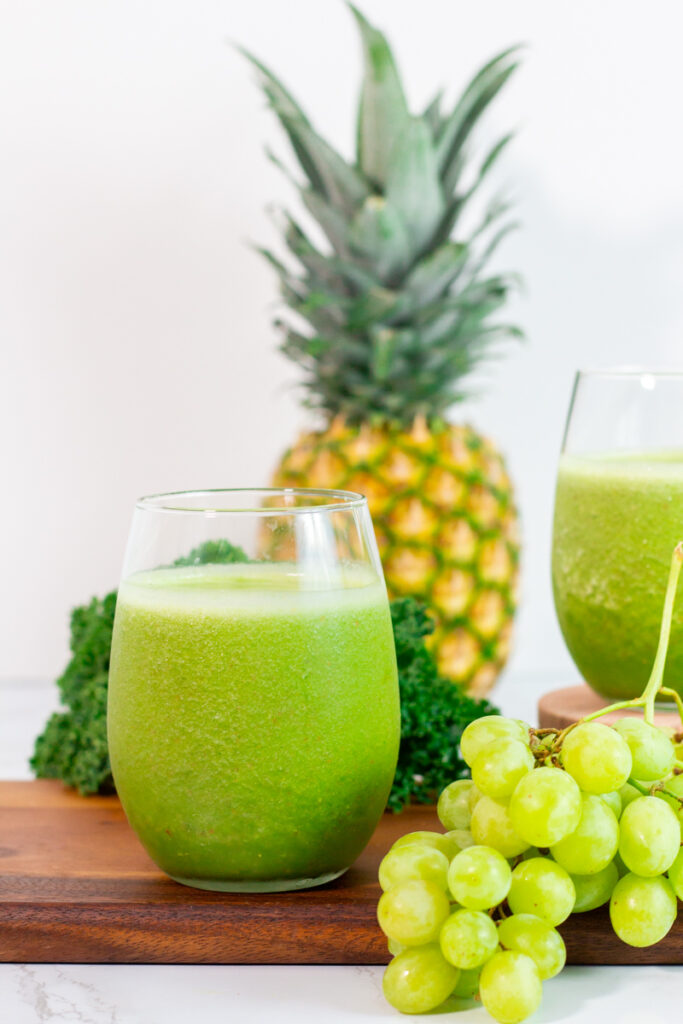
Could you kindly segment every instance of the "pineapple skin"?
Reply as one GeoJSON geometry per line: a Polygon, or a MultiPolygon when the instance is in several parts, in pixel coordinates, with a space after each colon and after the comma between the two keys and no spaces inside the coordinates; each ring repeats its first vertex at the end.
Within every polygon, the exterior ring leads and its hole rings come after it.
{"type": "Polygon", "coordinates": [[[390,425],[351,427],[338,418],[325,430],[303,433],[281,459],[272,480],[275,487],[307,487],[352,490],[367,496],[390,598],[411,595],[427,603],[437,625],[430,640],[441,674],[463,686],[470,693],[480,697],[491,689],[508,658],[517,596],[519,557],[518,520],[511,485],[503,458],[493,444],[469,426],[417,421],[409,431],[390,425]]]}

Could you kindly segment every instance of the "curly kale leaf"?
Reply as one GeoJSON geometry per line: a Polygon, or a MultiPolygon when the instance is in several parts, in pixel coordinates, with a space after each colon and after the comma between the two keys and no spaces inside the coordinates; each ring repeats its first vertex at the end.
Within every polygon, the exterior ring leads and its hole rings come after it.
{"type": "Polygon", "coordinates": [[[434,629],[426,608],[411,598],[393,600],[391,607],[397,657],[401,703],[401,739],[397,770],[388,802],[389,810],[399,811],[410,802],[432,803],[443,788],[451,782],[468,774],[468,769],[460,754],[459,745],[461,734],[468,723],[484,715],[499,713],[489,701],[474,699],[452,682],[439,676],[435,661],[424,640],[434,629]]]}
{"type": "MultiPolygon", "coordinates": [[[[37,738],[30,764],[37,777],[60,779],[83,794],[114,792],[108,749],[106,720],[109,662],[117,594],[114,590],[102,599],[93,598],[89,604],[74,609],[71,615],[71,636],[70,645],[73,656],[62,676],[57,681],[61,702],[67,710],[53,714],[48,721],[42,734],[37,738]]],[[[225,540],[205,542],[173,565],[196,565],[206,563],[233,563],[249,561],[244,551],[225,540]]]]}
{"type": "Polygon", "coordinates": [[[89,604],[75,609],[71,615],[71,648],[73,656],[62,676],[57,681],[61,702],[69,710],[52,714],[43,733],[37,738],[31,766],[38,777],[61,779],[84,794],[114,791],[107,746],[106,715],[109,662],[116,597],[115,590],[102,599],[93,598],[89,604]]]}
{"type": "Polygon", "coordinates": [[[173,566],[188,566],[204,564],[226,564],[245,563],[251,560],[241,547],[234,545],[224,538],[205,542],[190,551],[188,555],[177,559],[173,562],[173,566]]]}

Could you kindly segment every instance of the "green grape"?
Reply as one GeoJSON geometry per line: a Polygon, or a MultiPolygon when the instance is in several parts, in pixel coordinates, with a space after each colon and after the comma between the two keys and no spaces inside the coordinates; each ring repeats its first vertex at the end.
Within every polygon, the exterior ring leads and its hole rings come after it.
{"type": "Polygon", "coordinates": [[[470,970],[484,964],[496,951],[498,944],[498,938],[496,926],[489,916],[481,911],[461,909],[450,915],[441,928],[439,943],[443,955],[452,965],[465,970],[470,970]]]}
{"type": "Polygon", "coordinates": [[[683,742],[679,741],[674,743],[674,753],[677,760],[683,761],[683,742]]]}
{"type": "Polygon", "coordinates": [[[435,848],[419,844],[405,845],[391,849],[381,862],[379,868],[379,881],[383,892],[397,884],[412,880],[423,880],[433,882],[445,891],[447,887],[447,878],[449,862],[446,856],[435,848]]]}
{"type": "Polygon", "coordinates": [[[503,739],[495,741],[480,750],[472,765],[472,779],[482,794],[497,800],[503,800],[509,798],[520,779],[534,768],[535,760],[527,744],[515,739],[503,739]]]}
{"type": "Polygon", "coordinates": [[[629,869],[625,865],[618,852],[614,856],[613,862],[617,870],[619,878],[623,877],[625,874],[629,873],[629,869]]]}
{"type": "Polygon", "coordinates": [[[528,744],[529,740],[528,726],[521,721],[494,715],[482,717],[470,723],[463,732],[460,742],[461,755],[470,768],[478,754],[486,745],[504,738],[513,738],[528,744]]]}
{"type": "Polygon", "coordinates": [[[503,948],[523,953],[530,957],[536,964],[541,980],[546,980],[558,975],[566,963],[566,950],[564,942],[559,933],[543,919],[531,914],[514,914],[500,922],[498,928],[498,940],[503,948]]]}
{"type": "Polygon", "coordinates": [[[497,850],[484,846],[473,846],[456,854],[450,865],[448,875],[448,885],[454,899],[464,907],[473,910],[485,910],[495,907],[504,900],[510,887],[511,871],[506,859],[497,850]]]}
{"type": "MultiPolygon", "coordinates": [[[[576,893],[576,897],[572,913],[580,913],[595,909],[607,903],[620,876],[616,862],[613,861],[599,872],[589,875],[571,875],[576,893]]],[[[625,868],[623,873],[627,873],[625,868]]]]}
{"type": "Polygon", "coordinates": [[[571,874],[586,875],[595,873],[605,868],[612,860],[617,851],[619,840],[619,825],[614,814],[601,797],[582,793],[582,814],[577,828],[568,836],[551,846],[550,851],[554,859],[571,874]]]}
{"type": "Polygon", "coordinates": [[[656,791],[655,795],[663,800],[671,806],[678,819],[681,831],[681,836],[683,841],[683,805],[681,802],[683,799],[683,774],[680,774],[666,780],[663,785],[667,792],[660,790],[656,791]],[[680,800],[676,797],[682,798],[680,800]]]}
{"type": "Polygon", "coordinates": [[[618,937],[629,945],[641,948],[657,943],[667,934],[676,919],[677,909],[676,897],[670,883],[663,877],[641,877],[635,874],[629,873],[619,880],[613,891],[610,903],[610,917],[613,928],[618,937]]]}
{"type": "Polygon", "coordinates": [[[392,849],[399,848],[406,845],[414,845],[416,844],[428,846],[436,849],[443,853],[449,860],[453,854],[454,843],[450,840],[442,833],[430,831],[415,831],[404,835],[394,842],[392,849]]]}
{"type": "Polygon", "coordinates": [[[632,764],[631,752],[625,739],[611,727],[597,722],[587,722],[577,726],[566,735],[562,745],[561,758],[563,766],[585,792],[598,795],[618,789],[626,782],[631,774],[632,764]]]}
{"type": "Polygon", "coordinates": [[[681,809],[682,805],[679,799],[675,798],[680,797],[683,801],[683,773],[664,780],[663,785],[667,792],[660,791],[656,791],[656,795],[663,799],[677,812],[681,809]]]}
{"type": "Polygon", "coordinates": [[[622,810],[622,800],[619,791],[614,791],[600,795],[600,797],[610,808],[618,820],[620,817],[622,810]]]}
{"type": "Polygon", "coordinates": [[[472,999],[477,995],[479,988],[480,978],[482,967],[469,970],[461,970],[458,981],[452,995],[462,999],[472,999]]]}
{"type": "Polygon", "coordinates": [[[673,863],[668,870],[668,878],[678,898],[683,900],[683,849],[680,849],[673,863]]]}
{"type": "Polygon", "coordinates": [[[508,896],[508,903],[514,914],[532,914],[541,918],[554,927],[563,922],[571,913],[574,906],[576,895],[572,879],[563,867],[548,858],[538,857],[519,863],[513,871],[508,896]]]}
{"type": "Polygon", "coordinates": [[[455,829],[444,834],[454,845],[453,852],[450,859],[462,850],[476,844],[471,831],[467,830],[455,829]]]}
{"type": "Polygon", "coordinates": [[[503,804],[497,802],[485,795],[480,799],[475,808],[472,815],[471,827],[474,840],[477,844],[491,847],[499,852],[506,858],[512,858],[521,854],[529,848],[529,844],[515,832],[507,807],[503,804]]]}
{"type": "Polygon", "coordinates": [[[635,799],[641,795],[637,789],[629,783],[626,783],[620,787],[618,791],[622,804],[622,815],[624,809],[635,799]]]}
{"type": "Polygon", "coordinates": [[[541,1002],[542,992],[542,985],[538,970],[533,960],[525,954],[517,951],[502,951],[497,953],[485,964],[480,977],[480,994],[483,1005],[499,1024],[518,1024],[535,1011],[541,1002]]]}
{"type": "Polygon", "coordinates": [[[479,800],[481,798],[482,794],[476,786],[477,785],[473,785],[470,791],[470,796],[469,800],[470,804],[470,811],[473,812],[474,808],[479,800]]]}
{"type": "Polygon", "coordinates": [[[380,897],[377,912],[378,923],[388,938],[393,939],[407,946],[414,946],[437,941],[441,927],[450,912],[450,903],[447,894],[433,882],[417,880],[411,880],[394,886],[380,897]]]}
{"type": "Polygon", "coordinates": [[[388,951],[390,952],[392,956],[396,956],[403,952],[410,947],[389,938],[387,942],[388,951]]]}
{"type": "Polygon", "coordinates": [[[632,717],[625,717],[616,722],[613,727],[626,741],[630,749],[632,757],[631,775],[636,779],[651,782],[669,774],[673,768],[675,757],[672,741],[661,730],[640,718],[632,717]]]}
{"type": "Polygon", "coordinates": [[[474,784],[469,778],[453,782],[442,791],[438,799],[437,814],[444,828],[448,830],[464,830],[469,829],[472,810],[471,803],[471,794],[474,784]]]}
{"type": "Polygon", "coordinates": [[[681,832],[677,816],[670,806],[665,802],[652,796],[643,796],[631,802],[622,815],[620,825],[619,853],[623,861],[630,871],[642,876],[651,877],[662,874],[670,867],[678,853],[681,841],[681,832]]]}
{"type": "Polygon", "coordinates": [[[582,805],[580,789],[572,777],[566,772],[554,767],[542,767],[526,774],[516,786],[509,803],[509,813],[514,828],[518,835],[532,845],[540,847],[550,847],[574,831],[580,821],[582,805]]]}
{"type": "Polygon", "coordinates": [[[383,993],[388,1002],[400,1012],[409,1014],[424,1013],[437,1008],[451,995],[459,979],[459,971],[445,960],[437,944],[431,944],[403,951],[390,962],[384,973],[383,980],[383,993]]]}

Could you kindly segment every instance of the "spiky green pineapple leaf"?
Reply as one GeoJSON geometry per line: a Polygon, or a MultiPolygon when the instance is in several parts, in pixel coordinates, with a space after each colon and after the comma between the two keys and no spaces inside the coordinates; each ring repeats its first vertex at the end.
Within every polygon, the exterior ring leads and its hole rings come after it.
{"type": "Polygon", "coordinates": [[[363,174],[377,186],[385,186],[391,165],[393,150],[409,119],[409,113],[401,81],[391,49],[384,35],[370,24],[354,4],[349,4],[360,31],[363,46],[364,72],[359,108],[357,134],[358,162],[363,174]]]}
{"type": "Polygon", "coordinates": [[[289,91],[267,66],[254,55],[244,47],[238,45],[237,49],[252,65],[258,72],[262,79],[262,84],[278,116],[296,117],[306,124],[310,124],[306,114],[289,91]]]}
{"type": "Polygon", "coordinates": [[[371,344],[371,363],[374,378],[379,381],[387,380],[391,374],[392,366],[395,366],[394,358],[398,339],[396,331],[386,327],[375,328],[370,332],[371,344]]]}
{"type": "Polygon", "coordinates": [[[246,49],[238,47],[243,56],[252,64],[259,73],[262,87],[272,109],[278,118],[289,138],[296,156],[313,189],[324,193],[324,181],[320,176],[314,160],[312,160],[306,148],[301,145],[297,136],[290,134],[290,126],[293,121],[305,126],[311,126],[307,116],[291,94],[272,71],[246,49]]]}
{"type": "Polygon", "coordinates": [[[343,259],[349,258],[351,254],[349,242],[349,225],[341,213],[318,193],[309,189],[301,191],[301,199],[311,215],[319,224],[336,253],[343,259]]]}
{"type": "MultiPolygon", "coordinates": [[[[470,200],[484,181],[504,150],[514,137],[514,133],[508,133],[495,143],[486,155],[479,168],[474,180],[467,190],[456,194],[447,204],[444,214],[431,242],[431,247],[436,248],[449,239],[455,230],[460,216],[470,200]]],[[[510,208],[510,204],[501,201],[497,196],[487,208],[485,216],[479,227],[470,236],[468,243],[472,250],[472,243],[497,219],[503,216],[510,208]]],[[[464,156],[461,151],[461,164],[465,164],[464,156]]]]}
{"type": "Polygon", "coordinates": [[[424,121],[430,130],[433,140],[437,140],[443,127],[443,120],[441,109],[443,98],[443,89],[440,89],[424,110],[421,116],[424,121]]]}
{"type": "Polygon", "coordinates": [[[448,242],[430,253],[417,264],[405,280],[403,288],[406,299],[406,314],[413,315],[422,308],[430,304],[452,287],[465,265],[469,252],[468,248],[464,243],[448,242]]]}
{"type": "Polygon", "coordinates": [[[371,288],[349,307],[349,326],[356,328],[371,326],[373,322],[380,321],[387,326],[395,326],[411,320],[416,320],[420,311],[431,307],[438,298],[447,294],[466,265],[469,253],[468,247],[461,243],[451,242],[441,247],[421,260],[406,277],[398,290],[375,287],[371,288]]]}
{"type": "Polygon", "coordinates": [[[341,414],[351,423],[391,421],[406,425],[419,413],[433,420],[443,418],[450,404],[467,395],[462,379],[504,338],[518,337],[521,332],[495,320],[514,283],[511,275],[483,278],[483,267],[512,226],[506,218],[508,205],[494,198],[472,230],[459,231],[463,213],[511,140],[503,135],[484,155],[468,180],[468,144],[476,124],[516,68],[515,47],[495,56],[472,79],[452,111],[444,115],[440,95],[434,98],[418,118],[409,115],[396,66],[385,38],[354,8],[363,43],[365,69],[359,115],[359,158],[353,168],[323,140],[277,80],[263,79],[267,97],[291,140],[304,171],[305,184],[293,183],[305,206],[320,227],[330,247],[314,244],[306,231],[287,213],[282,234],[297,267],[293,272],[270,252],[267,256],[279,276],[282,295],[296,317],[296,323],[277,322],[283,333],[282,351],[305,369],[305,404],[331,417],[341,414]],[[309,324],[309,331],[300,327],[301,318],[309,324]]]}
{"type": "MultiPolygon", "coordinates": [[[[259,72],[263,90],[287,135],[301,167],[314,191],[318,192],[334,206],[340,208],[348,216],[359,206],[369,193],[368,185],[360,173],[350,165],[315,131],[303,110],[270,69],[246,50],[241,49],[242,53],[259,72]]],[[[271,155],[272,159],[283,169],[279,161],[271,155]]]]}
{"type": "Polygon", "coordinates": [[[338,281],[340,292],[356,295],[363,295],[370,290],[380,287],[378,279],[359,265],[339,258],[334,255],[324,255],[315,247],[297,221],[285,212],[283,233],[286,244],[292,254],[302,266],[323,279],[331,282],[338,281]]]}
{"type": "Polygon", "coordinates": [[[415,323],[423,333],[423,341],[426,336],[429,345],[439,344],[438,338],[446,335],[457,322],[459,317],[470,311],[481,309],[484,317],[496,308],[496,303],[504,304],[512,284],[510,275],[494,275],[484,280],[475,279],[459,292],[447,294],[419,311],[415,317],[415,323]]]}
{"type": "Polygon", "coordinates": [[[289,214],[285,213],[282,219],[281,231],[287,246],[298,262],[311,278],[319,280],[334,293],[341,295],[351,295],[355,290],[352,281],[347,278],[338,263],[329,256],[320,252],[313,244],[300,226],[289,214]]]}
{"type": "Polygon", "coordinates": [[[480,166],[479,171],[474,183],[468,190],[467,197],[470,198],[487,175],[489,171],[494,165],[503,151],[515,137],[514,131],[503,136],[494,144],[486,155],[480,166]]]}
{"type": "Polygon", "coordinates": [[[360,330],[381,322],[389,322],[396,313],[403,297],[392,290],[378,286],[369,289],[357,297],[348,309],[348,325],[353,330],[360,330]]]}
{"type": "Polygon", "coordinates": [[[482,114],[504,86],[519,65],[518,61],[510,61],[510,57],[519,51],[519,45],[507,49],[496,56],[477,72],[462,94],[450,116],[446,119],[437,144],[437,158],[445,193],[450,194],[456,186],[462,164],[461,151],[471,132],[480,119],[482,114]]]}
{"type": "Polygon", "coordinates": [[[367,183],[357,171],[352,167],[320,136],[307,124],[295,118],[279,116],[297,154],[306,153],[306,166],[315,168],[315,174],[309,177],[312,187],[317,191],[336,209],[342,211],[345,216],[351,216],[367,197],[370,191],[367,183]]]}
{"type": "Polygon", "coordinates": [[[446,206],[441,185],[435,147],[427,124],[419,118],[410,118],[396,141],[386,179],[386,199],[399,213],[408,233],[414,258],[420,255],[435,232],[442,218],[446,206]]]}
{"type": "Polygon", "coordinates": [[[280,293],[290,308],[295,309],[299,307],[305,302],[307,295],[305,283],[298,278],[294,273],[278,259],[272,251],[262,247],[257,247],[257,251],[267,260],[278,276],[280,289],[280,293]]]}
{"type": "MultiPolygon", "coordinates": [[[[280,325],[287,331],[280,349],[301,365],[310,369],[310,360],[319,361],[320,366],[324,366],[323,375],[336,371],[341,363],[361,369],[367,365],[369,354],[368,347],[354,335],[332,328],[329,332],[306,336],[287,325],[280,325]]],[[[316,372],[318,368],[318,362],[315,362],[316,372]]]]}
{"type": "Polygon", "coordinates": [[[391,202],[380,196],[370,196],[365,202],[352,221],[349,234],[349,238],[355,253],[373,267],[382,282],[389,284],[405,272],[412,259],[412,249],[409,234],[405,223],[400,213],[391,202]]]}
{"type": "MultiPolygon", "coordinates": [[[[481,272],[505,237],[518,228],[519,224],[515,221],[509,221],[500,227],[489,240],[487,244],[473,263],[470,269],[470,279],[475,280],[481,272]]],[[[520,285],[520,279],[511,275],[508,278],[508,288],[520,285]]]]}

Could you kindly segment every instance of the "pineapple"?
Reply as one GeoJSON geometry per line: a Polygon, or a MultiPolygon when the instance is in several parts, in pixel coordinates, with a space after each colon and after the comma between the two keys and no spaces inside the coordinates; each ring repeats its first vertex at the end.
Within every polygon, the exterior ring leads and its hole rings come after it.
{"type": "Polygon", "coordinates": [[[512,275],[486,274],[485,265],[510,226],[501,200],[491,200],[466,238],[459,229],[463,211],[511,138],[498,140],[467,180],[466,147],[477,120],[517,67],[514,48],[499,54],[476,74],[450,113],[443,112],[440,95],[419,116],[410,115],[392,52],[384,36],[352,7],[364,45],[364,77],[359,107],[356,161],[349,163],[321,138],[291,95],[268,69],[250,55],[268,100],[287,135],[304,176],[296,189],[325,242],[317,245],[295,217],[283,212],[282,231],[296,267],[285,264],[271,251],[261,250],[278,274],[283,297],[292,315],[277,324],[283,333],[282,352],[304,369],[307,406],[320,415],[319,428],[303,434],[283,457],[274,475],[274,485],[337,488],[359,491],[368,497],[390,596],[413,595],[427,602],[437,623],[432,642],[441,672],[477,695],[489,691],[509,653],[518,566],[517,517],[510,483],[502,457],[492,443],[469,426],[447,421],[450,408],[467,394],[462,379],[483,359],[496,341],[521,335],[516,327],[492,320],[516,282],[512,275]]]}

